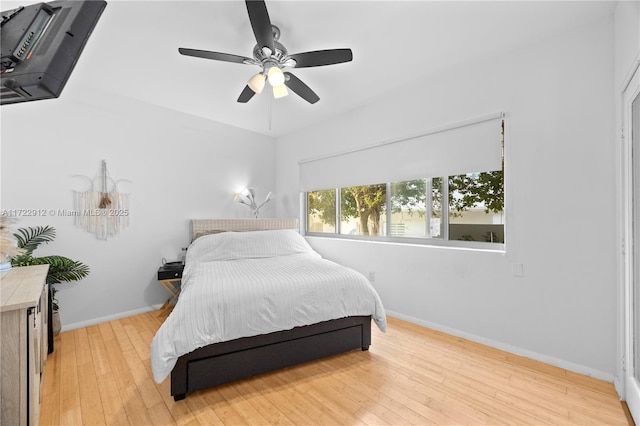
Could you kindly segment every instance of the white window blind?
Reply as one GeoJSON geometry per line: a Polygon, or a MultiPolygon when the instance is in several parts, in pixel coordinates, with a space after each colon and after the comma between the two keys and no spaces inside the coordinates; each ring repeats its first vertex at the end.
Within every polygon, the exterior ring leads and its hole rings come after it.
{"type": "Polygon", "coordinates": [[[323,189],[401,181],[430,177],[455,175],[466,173],[498,170],[502,169],[502,114],[494,114],[400,139],[363,147],[340,153],[299,161],[300,190],[304,192],[323,189]]]}

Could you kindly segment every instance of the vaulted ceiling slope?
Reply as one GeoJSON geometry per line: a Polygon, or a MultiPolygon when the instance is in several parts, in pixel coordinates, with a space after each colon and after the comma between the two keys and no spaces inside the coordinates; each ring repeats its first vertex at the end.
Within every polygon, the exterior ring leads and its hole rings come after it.
{"type": "MultiPolygon", "coordinates": [[[[237,103],[236,99],[258,67],[183,56],[178,53],[179,46],[251,57],[255,42],[244,1],[140,1],[110,0],[64,91],[95,89],[105,91],[276,137],[322,121],[371,102],[394,90],[408,90],[421,79],[450,66],[519,47],[604,17],[614,12],[615,2],[609,1],[359,1],[266,1],[271,21],[281,29],[280,41],[292,53],[315,50],[349,47],[353,50],[353,62],[329,66],[299,69],[294,72],[319,95],[320,101],[312,105],[295,95],[273,100],[267,90],[246,104],[237,103]]],[[[2,10],[36,2],[4,2],[2,10]]]]}

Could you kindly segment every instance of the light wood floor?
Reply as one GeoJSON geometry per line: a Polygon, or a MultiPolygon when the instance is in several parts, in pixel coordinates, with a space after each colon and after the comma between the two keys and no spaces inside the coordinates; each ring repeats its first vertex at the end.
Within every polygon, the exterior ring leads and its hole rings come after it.
{"type": "Polygon", "coordinates": [[[55,352],[48,357],[43,386],[41,425],[79,425],[83,424],[134,425],[168,424],[191,425],[248,424],[388,424],[397,425],[420,424],[502,424],[525,425],[556,424],[627,425],[627,418],[611,384],[390,318],[387,334],[380,333],[373,325],[373,341],[369,352],[357,351],[189,395],[177,404],[170,395],[169,378],[158,386],[152,379],[149,357],[149,345],[156,330],[164,319],[157,311],[140,315],[63,333],[55,339],[55,352]]]}

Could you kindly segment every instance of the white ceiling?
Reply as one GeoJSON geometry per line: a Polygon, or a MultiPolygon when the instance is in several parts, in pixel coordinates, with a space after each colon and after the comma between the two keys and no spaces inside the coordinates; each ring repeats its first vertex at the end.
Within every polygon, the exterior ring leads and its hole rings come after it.
{"type": "MultiPolygon", "coordinates": [[[[63,93],[91,89],[106,91],[272,136],[280,136],[366,104],[392,90],[411,90],[411,82],[452,65],[510,50],[611,14],[616,6],[613,1],[496,1],[270,1],[266,2],[271,21],[281,29],[280,42],[292,53],[323,49],[350,47],[353,51],[354,61],[344,64],[290,70],[318,94],[321,100],[312,106],[291,92],[287,98],[271,99],[267,90],[244,105],[235,101],[250,77],[258,71],[259,67],[183,56],[178,53],[179,47],[209,50],[251,57],[255,41],[243,1],[140,1],[110,0],[63,93]]],[[[32,3],[3,1],[2,10],[32,3]]]]}

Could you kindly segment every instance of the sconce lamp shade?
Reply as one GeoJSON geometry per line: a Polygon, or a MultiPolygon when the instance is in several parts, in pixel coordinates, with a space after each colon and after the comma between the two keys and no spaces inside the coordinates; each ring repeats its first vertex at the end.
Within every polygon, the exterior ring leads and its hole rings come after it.
{"type": "Polygon", "coordinates": [[[248,192],[246,188],[242,192],[238,193],[235,194],[234,201],[240,203],[250,206],[253,201],[253,200],[252,196],[250,199],[251,194],[248,192]]]}
{"type": "Polygon", "coordinates": [[[273,193],[271,192],[268,193],[266,198],[259,206],[256,202],[255,197],[255,190],[252,188],[245,188],[240,192],[235,194],[234,201],[248,206],[251,210],[253,214],[257,219],[259,214],[259,210],[274,197],[273,193]]]}

